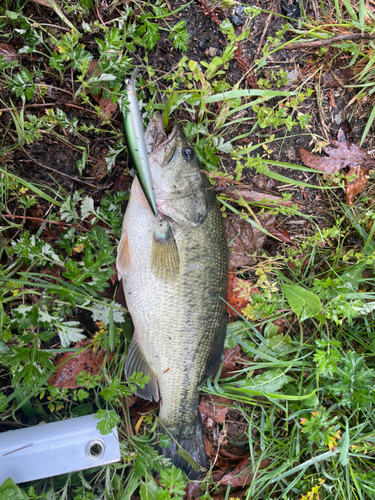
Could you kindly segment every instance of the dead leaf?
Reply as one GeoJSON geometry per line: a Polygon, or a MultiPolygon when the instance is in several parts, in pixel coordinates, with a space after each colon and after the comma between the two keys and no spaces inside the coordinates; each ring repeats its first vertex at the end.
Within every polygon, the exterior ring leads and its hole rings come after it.
{"type": "Polygon", "coordinates": [[[202,494],[201,485],[201,483],[196,481],[192,481],[194,482],[190,482],[186,485],[185,492],[185,497],[183,497],[187,500],[192,500],[202,494]]]}
{"type": "Polygon", "coordinates": [[[333,93],[332,90],[329,90],[328,93],[328,95],[330,102],[331,107],[336,108],[335,98],[333,93]]]}
{"type": "Polygon", "coordinates": [[[354,134],[350,124],[346,118],[342,123],[339,129],[338,134],[338,138],[337,136],[338,141],[346,141],[351,144],[353,143],[354,139],[354,134]]]}
{"type": "Polygon", "coordinates": [[[222,191],[230,192],[230,196],[236,199],[240,199],[241,198],[245,201],[255,202],[260,204],[267,205],[274,205],[274,201],[284,206],[291,206],[294,201],[283,201],[281,197],[279,197],[267,192],[265,193],[258,192],[251,189],[241,189],[231,186],[226,186],[222,191]]]}
{"type": "Polygon", "coordinates": [[[259,174],[252,177],[253,184],[254,183],[259,189],[266,190],[272,190],[276,188],[276,183],[274,179],[271,179],[267,176],[263,174],[259,174]]]}
{"type": "Polygon", "coordinates": [[[202,398],[198,408],[202,416],[202,421],[204,425],[208,417],[217,423],[222,424],[226,417],[227,413],[229,409],[228,405],[232,404],[232,400],[223,397],[211,395],[204,395],[202,398]]]}
{"type": "MultiPolygon", "coordinates": [[[[229,485],[233,487],[244,487],[250,485],[253,479],[254,474],[250,472],[252,463],[248,457],[241,460],[241,461],[234,470],[225,475],[219,482],[223,485],[229,485]]],[[[261,461],[261,462],[257,470],[261,470],[268,467],[270,463],[270,459],[265,459],[261,461]]]]}
{"type": "MultiPolygon", "coordinates": [[[[58,366],[55,373],[48,379],[48,383],[56,387],[74,389],[80,387],[76,381],[76,376],[84,370],[93,376],[99,373],[106,353],[103,351],[94,352],[92,347],[90,347],[75,355],[71,353],[66,353],[59,357],[55,363],[58,366]]],[[[75,344],[75,348],[82,348],[92,344],[91,339],[86,339],[75,344]]]]}
{"type": "Polygon", "coordinates": [[[353,143],[353,133],[349,123],[346,119],[341,126],[338,135],[338,140],[332,140],[330,144],[322,149],[330,157],[324,157],[311,153],[302,147],[299,151],[303,163],[308,166],[329,174],[333,173],[349,165],[350,169],[347,177],[354,173],[357,177],[353,182],[346,181],[346,196],[348,205],[352,205],[356,194],[362,191],[367,183],[366,172],[375,166],[375,162],[365,150],[353,143]]]}
{"type": "Polygon", "coordinates": [[[221,373],[221,378],[226,378],[226,377],[235,375],[235,372],[240,368],[237,364],[240,360],[241,353],[241,349],[239,345],[232,348],[228,348],[224,349],[223,354],[224,358],[224,362],[221,373]]]}
{"type": "Polygon", "coordinates": [[[243,280],[239,278],[232,273],[228,272],[227,299],[227,312],[229,316],[236,316],[236,312],[240,313],[241,310],[247,305],[248,301],[247,297],[251,296],[255,293],[259,293],[258,289],[252,286],[252,282],[247,280],[243,280]]]}
{"type": "Polygon", "coordinates": [[[288,232],[285,228],[280,229],[280,230],[275,228],[271,228],[269,231],[272,235],[284,242],[287,242],[292,244],[293,245],[294,245],[293,241],[292,241],[288,232]]]}
{"type": "Polygon", "coordinates": [[[346,178],[346,199],[349,206],[353,205],[354,200],[354,196],[359,193],[362,192],[367,182],[366,171],[359,165],[350,169],[349,174],[348,172],[347,177],[349,177],[354,174],[357,175],[357,178],[350,182],[346,178]]]}
{"type": "Polygon", "coordinates": [[[331,174],[345,167],[347,163],[343,161],[338,160],[320,156],[316,154],[314,154],[303,148],[300,148],[298,151],[303,163],[307,166],[314,169],[319,170],[326,173],[331,174]]]}
{"type": "MultiPolygon", "coordinates": [[[[236,214],[229,214],[225,221],[226,232],[228,241],[231,242],[230,247],[229,267],[242,267],[254,265],[256,261],[254,254],[262,249],[266,236],[261,230],[254,227],[236,214]]],[[[275,223],[275,216],[268,214],[264,214],[263,216],[258,218],[259,223],[268,231],[275,223]]]]}
{"type": "MultiPolygon", "coordinates": [[[[102,93],[97,94],[90,94],[99,106],[103,113],[103,119],[111,119],[117,110],[119,104],[113,104],[111,99],[107,99],[102,96],[102,93]]],[[[98,61],[94,59],[90,61],[89,68],[87,74],[88,78],[94,74],[98,74],[98,70],[96,69],[98,61]]]]}
{"type": "MultiPolygon", "coordinates": [[[[306,251],[304,251],[301,253],[296,255],[295,259],[301,262],[302,260],[301,267],[305,267],[308,265],[309,261],[309,257],[306,257],[306,251]]],[[[287,261],[287,264],[290,269],[297,269],[297,266],[295,262],[291,261],[287,261]]]]}
{"type": "Polygon", "coordinates": [[[53,9],[52,5],[47,1],[49,0],[29,0],[32,2],[42,6],[47,7],[51,9],[53,9]]]}
{"type": "Polygon", "coordinates": [[[321,80],[321,84],[327,87],[334,88],[345,87],[343,86],[347,85],[354,76],[354,72],[351,68],[347,68],[343,69],[336,68],[330,73],[323,73],[321,80]]]}
{"type": "Polygon", "coordinates": [[[0,43],[0,57],[1,55],[3,56],[5,61],[12,61],[16,60],[19,56],[17,51],[12,45],[5,43],[0,43]]]}

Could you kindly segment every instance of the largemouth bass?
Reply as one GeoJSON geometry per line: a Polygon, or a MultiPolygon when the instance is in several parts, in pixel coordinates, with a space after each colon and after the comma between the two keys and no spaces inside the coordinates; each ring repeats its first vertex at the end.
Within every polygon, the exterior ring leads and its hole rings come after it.
{"type": "MultiPolygon", "coordinates": [[[[226,331],[225,303],[227,270],[227,246],[222,217],[215,194],[201,168],[195,152],[177,126],[166,137],[161,116],[155,115],[145,133],[146,144],[150,151],[149,162],[159,216],[153,215],[137,178],[133,182],[130,198],[124,219],[122,237],[118,247],[117,270],[121,276],[128,309],[134,324],[134,335],[127,354],[125,370],[127,378],[135,371],[150,376],[150,382],[137,393],[144,399],[160,401],[159,421],[173,437],[203,468],[207,464],[200,416],[198,410],[198,386],[214,372],[221,357],[226,331]]],[[[176,443],[172,440],[172,447],[161,450],[175,465],[184,469],[190,479],[199,477],[192,466],[179,455],[176,443]]]]}

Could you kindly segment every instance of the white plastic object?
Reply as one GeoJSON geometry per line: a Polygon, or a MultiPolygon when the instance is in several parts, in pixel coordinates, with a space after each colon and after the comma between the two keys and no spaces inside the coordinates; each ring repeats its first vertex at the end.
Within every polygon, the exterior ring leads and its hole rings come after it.
{"type": "Polygon", "coordinates": [[[81,417],[0,433],[0,485],[5,479],[10,478],[16,483],[31,481],[117,462],[120,460],[120,450],[119,446],[117,428],[107,435],[101,435],[96,428],[98,421],[93,415],[81,417]]]}

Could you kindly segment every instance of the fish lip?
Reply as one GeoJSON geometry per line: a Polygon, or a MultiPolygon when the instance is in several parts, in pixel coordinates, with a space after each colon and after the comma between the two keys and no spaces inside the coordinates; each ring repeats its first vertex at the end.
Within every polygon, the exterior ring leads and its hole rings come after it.
{"type": "Polygon", "coordinates": [[[158,152],[163,149],[168,149],[176,143],[179,135],[179,127],[176,125],[174,125],[171,132],[167,136],[164,130],[164,125],[162,116],[159,114],[157,114],[152,117],[148,126],[145,133],[145,137],[148,153],[149,155],[158,152]]]}

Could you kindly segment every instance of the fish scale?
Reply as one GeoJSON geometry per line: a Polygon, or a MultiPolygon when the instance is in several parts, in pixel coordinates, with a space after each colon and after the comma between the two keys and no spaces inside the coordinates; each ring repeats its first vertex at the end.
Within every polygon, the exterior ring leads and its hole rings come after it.
{"type": "MultiPolygon", "coordinates": [[[[220,358],[225,336],[225,303],[227,263],[227,247],[222,217],[216,198],[205,175],[201,174],[198,160],[185,162],[181,151],[189,145],[184,136],[175,130],[174,136],[161,143],[149,158],[150,166],[158,208],[167,212],[156,218],[150,210],[137,178],[133,183],[129,202],[123,224],[123,233],[118,252],[117,267],[122,277],[126,302],[134,324],[134,337],[127,356],[126,367],[127,377],[135,371],[150,375],[151,379],[146,388],[138,391],[140,396],[150,400],[160,398],[159,418],[162,424],[175,439],[201,466],[205,466],[205,453],[201,422],[197,409],[198,397],[198,387],[207,375],[213,372],[220,358]],[[157,263],[159,258],[167,264],[158,267],[157,263]],[[172,162],[165,166],[162,162],[173,157],[172,162]]],[[[172,446],[161,451],[187,472],[190,478],[198,477],[190,465],[178,455],[176,445],[172,441],[172,446]]]]}

